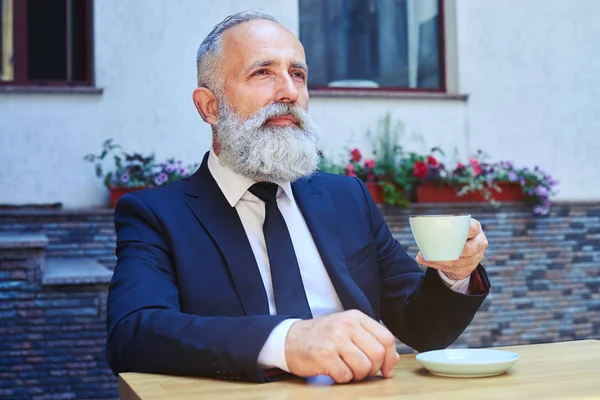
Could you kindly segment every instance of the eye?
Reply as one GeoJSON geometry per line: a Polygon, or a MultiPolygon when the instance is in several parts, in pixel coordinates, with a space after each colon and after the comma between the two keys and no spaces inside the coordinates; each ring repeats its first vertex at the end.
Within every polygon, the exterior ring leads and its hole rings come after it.
{"type": "Polygon", "coordinates": [[[306,79],[306,75],[305,73],[301,71],[297,71],[292,74],[293,77],[298,78],[302,80],[304,80],[306,79]]]}
{"type": "Polygon", "coordinates": [[[266,75],[268,74],[268,70],[264,69],[261,69],[256,71],[251,75],[256,76],[266,75]]]}

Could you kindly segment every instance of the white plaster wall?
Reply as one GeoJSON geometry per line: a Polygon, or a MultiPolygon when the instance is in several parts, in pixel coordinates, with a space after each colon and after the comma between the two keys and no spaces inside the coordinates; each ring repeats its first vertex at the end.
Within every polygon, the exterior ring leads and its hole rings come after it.
{"type": "MultiPolygon", "coordinates": [[[[596,103],[600,90],[597,72],[600,68],[600,24],[595,23],[600,11],[600,0],[457,0],[459,91],[470,95],[468,103],[447,100],[353,99],[312,97],[310,111],[322,129],[322,148],[330,155],[341,155],[345,147],[357,145],[368,150],[369,140],[363,134],[388,112],[405,123],[406,131],[401,144],[423,152],[435,144],[452,153],[456,149],[463,157],[481,147],[495,159],[506,158],[527,165],[539,164],[560,179],[560,198],[600,199],[600,185],[595,185],[600,167],[600,118],[596,103]]],[[[258,7],[270,11],[295,33],[298,29],[297,0],[225,0],[216,2],[205,0],[99,0],[95,2],[95,61],[97,85],[105,89],[103,95],[46,95],[0,94],[0,204],[61,202],[67,207],[82,207],[107,204],[107,191],[94,175],[92,166],[81,160],[85,153],[98,151],[103,140],[112,137],[127,149],[145,152],[155,151],[159,157],[174,156],[189,162],[199,161],[210,145],[210,131],[197,114],[190,98],[195,85],[195,52],[200,42],[215,24],[227,15],[246,8],[258,7]]]]}
{"type": "Polygon", "coordinates": [[[46,203],[61,202],[67,207],[106,205],[108,195],[100,180],[95,178],[92,165],[81,160],[86,153],[99,151],[101,144],[106,138],[113,138],[127,150],[145,152],[155,151],[159,157],[175,156],[190,162],[200,161],[210,144],[210,129],[197,114],[190,97],[195,85],[195,55],[198,46],[214,25],[228,15],[249,8],[261,8],[271,12],[293,31],[298,31],[298,10],[296,1],[267,0],[222,0],[217,2],[202,0],[98,0],[94,2],[96,84],[105,90],[102,95],[62,95],[0,94],[0,204],[46,203]]]}
{"type": "Polygon", "coordinates": [[[512,159],[523,164],[541,166],[560,180],[559,197],[565,199],[600,199],[600,187],[597,183],[600,173],[600,108],[597,103],[600,96],[600,23],[600,0],[457,0],[458,25],[459,79],[461,91],[470,94],[468,105],[468,135],[470,139],[470,150],[485,149],[496,158],[512,159]]]}
{"type": "Polygon", "coordinates": [[[392,123],[401,122],[403,127],[399,143],[404,149],[427,153],[434,145],[445,149],[449,160],[456,153],[463,156],[467,155],[466,126],[466,105],[463,101],[453,100],[414,100],[398,99],[332,98],[312,97],[309,111],[321,129],[321,149],[330,157],[340,160],[348,160],[347,148],[358,146],[364,156],[368,156],[372,148],[372,141],[366,133],[370,131],[373,137],[377,135],[378,123],[386,114],[390,115],[392,123]]]}

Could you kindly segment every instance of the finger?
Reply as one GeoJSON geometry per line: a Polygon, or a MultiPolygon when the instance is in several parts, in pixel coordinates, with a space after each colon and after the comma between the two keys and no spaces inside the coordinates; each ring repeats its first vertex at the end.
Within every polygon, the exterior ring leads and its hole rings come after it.
{"type": "Polygon", "coordinates": [[[480,237],[474,237],[476,238],[469,239],[466,243],[461,254],[460,258],[469,257],[479,253],[481,251],[482,241],[478,238],[480,237]]]}
{"type": "Polygon", "coordinates": [[[468,235],[468,239],[473,238],[479,234],[482,230],[481,225],[479,221],[473,218],[472,218],[470,222],[470,227],[468,235]]]}
{"type": "Polygon", "coordinates": [[[427,266],[438,270],[444,273],[448,278],[456,280],[460,280],[466,278],[471,275],[480,263],[482,259],[482,255],[472,257],[464,258],[450,264],[442,265],[433,262],[429,263],[435,265],[427,265],[427,266]]]}
{"type": "Polygon", "coordinates": [[[385,351],[381,369],[382,375],[387,378],[391,376],[391,372],[393,368],[398,361],[398,356],[395,345],[396,340],[393,334],[381,324],[367,316],[361,319],[361,325],[372,335],[376,338],[379,343],[383,346],[385,351]]]}
{"type": "Polygon", "coordinates": [[[353,379],[357,381],[361,381],[367,376],[368,376],[372,368],[372,363],[366,354],[351,341],[349,341],[339,347],[339,353],[342,360],[351,371],[353,379]]]}
{"type": "Polygon", "coordinates": [[[368,331],[362,327],[351,334],[351,340],[369,359],[371,363],[371,369],[369,372],[369,376],[375,376],[382,366],[386,354],[386,350],[382,344],[368,331]]]}
{"type": "Polygon", "coordinates": [[[352,371],[345,361],[339,355],[329,362],[325,369],[324,374],[329,376],[337,383],[347,383],[351,381],[354,376],[352,371]]]}
{"type": "Polygon", "coordinates": [[[458,258],[458,260],[446,262],[441,262],[433,261],[429,262],[425,261],[423,265],[445,272],[453,272],[463,270],[474,269],[478,265],[482,258],[481,254],[471,256],[458,258]]]}

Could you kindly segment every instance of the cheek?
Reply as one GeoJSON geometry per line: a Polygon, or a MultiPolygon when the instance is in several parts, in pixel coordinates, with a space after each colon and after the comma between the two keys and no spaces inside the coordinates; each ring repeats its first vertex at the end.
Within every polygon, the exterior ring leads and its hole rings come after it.
{"type": "Polygon", "coordinates": [[[255,90],[241,91],[235,94],[235,99],[230,103],[238,115],[244,118],[251,117],[263,107],[269,104],[272,100],[272,96],[270,96],[259,89],[253,89],[255,90]]]}
{"type": "Polygon", "coordinates": [[[302,89],[304,90],[299,91],[299,95],[297,101],[296,100],[297,105],[301,107],[305,110],[308,111],[309,97],[308,93],[306,89],[302,89]]]}

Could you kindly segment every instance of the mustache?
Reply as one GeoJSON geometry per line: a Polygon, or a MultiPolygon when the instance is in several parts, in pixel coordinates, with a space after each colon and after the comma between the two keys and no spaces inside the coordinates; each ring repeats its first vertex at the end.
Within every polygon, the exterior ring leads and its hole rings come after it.
{"type": "Polygon", "coordinates": [[[263,107],[254,116],[249,119],[249,122],[257,127],[264,127],[270,119],[277,117],[292,116],[296,121],[299,128],[304,129],[311,129],[312,125],[309,119],[308,114],[304,109],[297,105],[286,103],[274,103],[263,107]]]}

